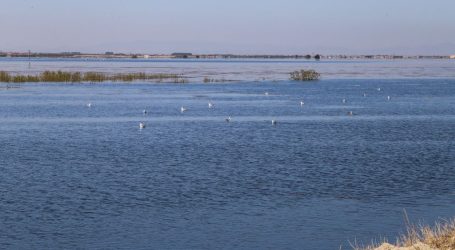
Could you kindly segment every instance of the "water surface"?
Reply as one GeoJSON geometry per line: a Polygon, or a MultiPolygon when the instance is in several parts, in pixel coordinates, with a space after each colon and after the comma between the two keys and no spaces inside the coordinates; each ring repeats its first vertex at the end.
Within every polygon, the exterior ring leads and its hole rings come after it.
{"type": "Polygon", "coordinates": [[[403,209],[407,212],[412,221],[432,223],[435,219],[452,217],[455,213],[455,80],[442,78],[432,79],[334,79],[305,84],[285,81],[245,82],[241,84],[100,84],[25,84],[18,88],[0,89],[0,246],[17,249],[69,248],[112,249],[327,249],[350,249],[350,242],[369,242],[374,238],[387,237],[392,240],[404,229],[403,209]],[[146,122],[146,129],[139,130],[139,122],[146,122]],[[182,105],[189,110],[182,114],[179,110],[182,105]],[[232,122],[225,123],[226,116],[232,116],[232,122]],[[272,126],[271,119],[278,120],[277,126],[272,126]],[[216,106],[208,109],[208,100],[216,106]]]}
{"type": "Polygon", "coordinates": [[[324,79],[386,79],[419,78],[455,78],[455,60],[443,59],[434,60],[422,59],[380,60],[320,60],[322,61],[295,59],[282,60],[260,59],[199,59],[195,60],[187,59],[95,59],[53,58],[0,58],[0,70],[8,71],[12,73],[35,74],[47,70],[78,71],[82,72],[93,71],[107,73],[134,72],[179,74],[185,77],[191,82],[200,82],[205,78],[221,81],[241,82],[246,81],[272,81],[289,79],[289,72],[304,69],[313,69],[319,72],[324,79]]]}

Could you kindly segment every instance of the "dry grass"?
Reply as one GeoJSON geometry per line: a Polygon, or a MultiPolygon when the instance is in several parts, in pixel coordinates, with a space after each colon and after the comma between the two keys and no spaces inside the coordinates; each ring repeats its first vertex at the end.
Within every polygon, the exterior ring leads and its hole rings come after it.
{"type": "Polygon", "coordinates": [[[399,238],[396,244],[392,245],[384,241],[383,244],[377,244],[367,247],[354,247],[355,250],[455,250],[455,219],[451,219],[453,220],[439,222],[434,227],[419,225],[421,226],[411,225],[408,222],[407,233],[399,238]]]}

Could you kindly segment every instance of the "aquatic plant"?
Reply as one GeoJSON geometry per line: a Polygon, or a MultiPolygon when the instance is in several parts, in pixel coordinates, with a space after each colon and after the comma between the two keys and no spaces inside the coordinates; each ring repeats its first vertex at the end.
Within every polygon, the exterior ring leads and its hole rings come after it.
{"type": "Polygon", "coordinates": [[[291,80],[298,81],[309,81],[318,80],[320,76],[320,74],[314,70],[302,70],[298,71],[290,72],[291,80]]]}
{"type": "MultiPolygon", "coordinates": [[[[77,82],[81,81],[81,73],[79,72],[75,72],[49,71],[45,71],[40,74],[40,75],[36,76],[32,76],[32,77],[29,82],[77,82]]],[[[31,76],[26,76],[29,77],[31,76]]]]}
{"type": "MultiPolygon", "coordinates": [[[[107,75],[101,73],[95,72],[85,72],[83,76],[82,81],[89,82],[101,82],[109,80],[107,76],[107,75]]],[[[119,80],[121,79],[119,78],[118,78],[119,80]]]]}
{"type": "Polygon", "coordinates": [[[11,76],[7,73],[8,72],[0,71],[0,82],[10,82],[11,80],[11,76]]]}
{"type": "Polygon", "coordinates": [[[212,78],[206,77],[204,77],[203,82],[204,83],[214,83],[225,82],[229,82],[233,80],[228,80],[223,78],[219,79],[212,78]]]}
{"type": "Polygon", "coordinates": [[[35,82],[39,81],[39,78],[37,76],[25,75],[26,76],[20,75],[14,75],[16,76],[12,76],[10,82],[18,83],[25,82],[35,82]]]}
{"type": "Polygon", "coordinates": [[[151,80],[159,82],[166,81],[177,83],[183,83],[188,82],[184,78],[176,74],[167,74],[159,73],[155,74],[137,73],[122,73],[110,75],[105,73],[95,72],[87,72],[83,73],[79,72],[47,71],[45,71],[36,75],[27,75],[15,74],[13,75],[4,71],[0,71],[0,82],[12,82],[16,83],[31,82],[91,82],[118,81],[129,82],[137,80],[142,81],[151,80]]]}

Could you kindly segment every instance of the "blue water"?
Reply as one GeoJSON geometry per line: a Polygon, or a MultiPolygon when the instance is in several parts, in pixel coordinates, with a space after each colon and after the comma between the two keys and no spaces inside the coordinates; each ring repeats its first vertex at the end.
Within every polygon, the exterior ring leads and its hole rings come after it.
{"type": "Polygon", "coordinates": [[[286,81],[218,84],[105,84],[99,85],[29,84],[7,89],[0,86],[0,247],[14,249],[116,249],[340,249],[350,249],[350,242],[370,243],[374,239],[386,237],[393,241],[405,228],[404,209],[413,222],[431,223],[440,218],[449,218],[455,216],[455,79],[407,79],[395,80],[355,79],[334,79],[310,83],[295,83],[286,81]],[[140,131],[138,122],[145,122],[148,126],[140,131]],[[207,101],[213,102],[215,107],[208,110],[207,101]],[[189,110],[182,114],[179,110],[182,105],[189,110]],[[227,116],[233,117],[230,123],[224,122],[227,116]],[[271,119],[279,121],[272,127],[271,119]]]}

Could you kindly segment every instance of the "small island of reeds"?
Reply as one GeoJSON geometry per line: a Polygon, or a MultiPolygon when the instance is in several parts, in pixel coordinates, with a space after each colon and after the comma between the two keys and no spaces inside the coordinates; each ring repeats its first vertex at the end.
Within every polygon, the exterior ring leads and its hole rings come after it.
{"type": "Polygon", "coordinates": [[[296,81],[311,81],[318,80],[320,76],[320,74],[314,70],[310,70],[303,70],[295,71],[290,73],[290,79],[296,81]]]}
{"type": "Polygon", "coordinates": [[[9,83],[24,83],[28,82],[32,83],[37,82],[58,82],[69,83],[92,82],[105,82],[112,81],[110,82],[119,81],[125,82],[138,81],[148,81],[161,82],[161,81],[177,83],[185,83],[187,80],[180,75],[174,74],[157,73],[153,74],[141,73],[125,73],[111,74],[96,72],[75,72],[53,71],[45,71],[36,75],[22,74],[11,74],[4,71],[0,71],[0,82],[9,83]]]}

